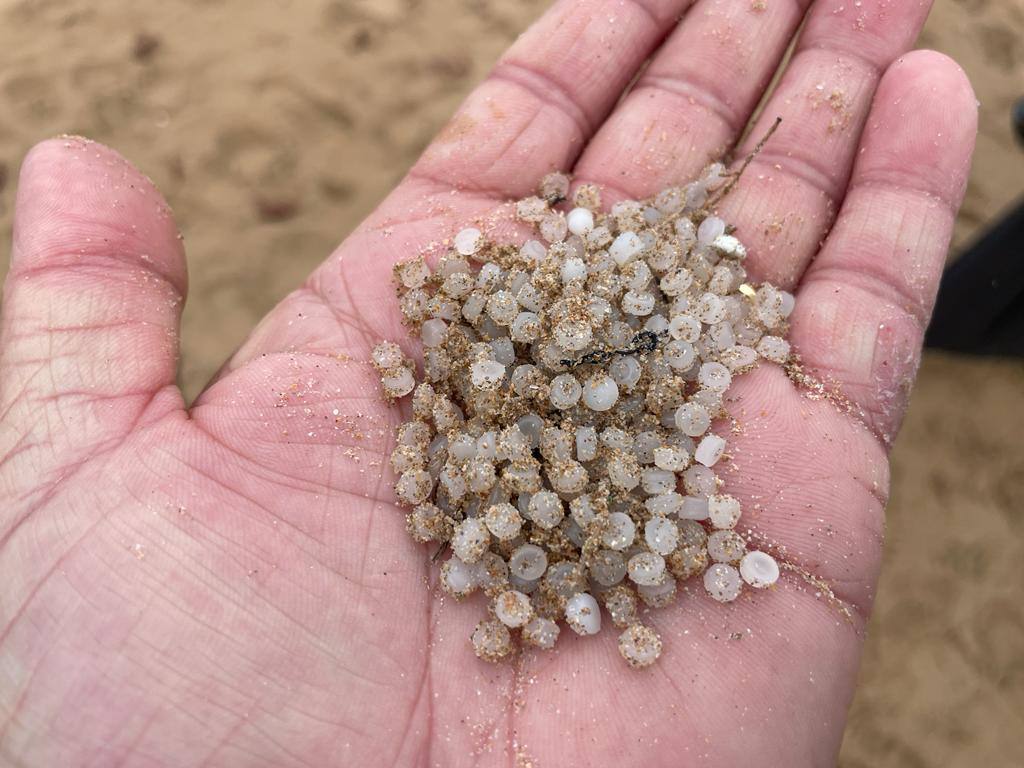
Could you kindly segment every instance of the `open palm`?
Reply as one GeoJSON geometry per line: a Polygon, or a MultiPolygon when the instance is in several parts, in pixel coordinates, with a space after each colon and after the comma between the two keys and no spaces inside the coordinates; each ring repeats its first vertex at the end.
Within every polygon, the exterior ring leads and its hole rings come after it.
{"type": "Polygon", "coordinates": [[[900,420],[967,172],[977,119],[974,98],[959,68],[936,53],[903,54],[922,25],[928,3],[815,1],[789,68],[751,133],[756,139],[778,115],[783,126],[719,209],[750,249],[750,273],[799,293],[790,336],[807,369],[834,397],[801,388],[767,364],[735,383],[727,400],[734,422],[726,487],[743,501],[748,522],[793,564],[776,588],[721,606],[694,589],[649,619],[666,642],[660,664],[638,673],[618,660],[614,634],[563,638],[556,651],[493,667],[475,659],[467,639],[481,606],[437,599],[428,553],[406,536],[386,460],[401,413],[382,402],[368,352],[380,339],[406,340],[389,276],[392,266],[532,190],[543,173],[559,167],[605,187],[605,201],[646,196],[689,177],[736,142],[804,13],[809,0],[579,0],[558,3],[506,55],[392,195],[306,282],[271,312],[190,409],[174,384],[186,268],[175,226],[158,192],[114,152],[79,139],[53,140],[33,149],[22,171],[0,354],[0,762],[6,766],[531,766],[828,765],[838,749],[879,561],[890,442],[900,420]],[[798,573],[802,569],[833,586],[834,600],[798,573]]]}

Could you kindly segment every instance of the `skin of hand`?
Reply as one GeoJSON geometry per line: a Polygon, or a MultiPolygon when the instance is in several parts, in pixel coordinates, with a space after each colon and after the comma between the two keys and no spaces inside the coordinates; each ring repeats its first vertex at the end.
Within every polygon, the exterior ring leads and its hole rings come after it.
{"type": "Polygon", "coordinates": [[[273,309],[190,408],[174,384],[187,269],[169,208],[148,181],[113,151],[77,138],[50,140],[31,150],[21,170],[10,272],[5,285],[0,374],[0,761],[5,766],[650,766],[830,766],[837,754],[879,566],[890,444],[901,419],[969,167],[977,120],[976,100],[961,69],[936,52],[907,53],[927,14],[929,2],[768,0],[581,0],[558,3],[514,44],[392,194],[298,289],[273,309]],[[381,339],[399,340],[412,355],[391,284],[391,267],[533,190],[542,174],[557,168],[605,186],[604,205],[684,181],[736,143],[806,11],[806,24],[784,77],[735,155],[741,159],[778,115],[783,125],[719,209],[748,247],[751,280],[768,280],[798,294],[790,336],[807,372],[840,396],[810,397],[777,367],[765,364],[733,385],[727,404],[740,429],[731,435],[726,489],[740,498],[753,531],[785,546],[787,561],[828,581],[850,616],[788,569],[777,586],[723,607],[693,588],[649,619],[666,643],[660,663],[638,673],[619,660],[613,630],[585,640],[564,632],[557,651],[494,667],[474,658],[468,639],[483,604],[437,599],[428,550],[408,538],[386,463],[402,409],[384,404],[368,353],[381,339]]]}

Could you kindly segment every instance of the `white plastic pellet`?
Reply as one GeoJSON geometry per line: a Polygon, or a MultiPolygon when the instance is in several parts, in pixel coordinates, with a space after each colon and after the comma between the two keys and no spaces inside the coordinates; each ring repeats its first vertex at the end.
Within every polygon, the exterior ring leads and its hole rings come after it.
{"type": "Polygon", "coordinates": [[[522,523],[521,517],[517,509],[511,503],[503,502],[489,507],[484,516],[484,521],[491,534],[500,541],[508,541],[519,535],[522,523]]]}
{"type": "Polygon", "coordinates": [[[738,523],[741,513],[740,502],[734,496],[723,494],[716,494],[709,497],[707,501],[708,509],[708,517],[713,527],[717,529],[731,529],[738,523]]]}
{"type": "Polygon", "coordinates": [[[402,397],[410,393],[415,387],[415,380],[412,369],[405,367],[395,369],[393,374],[384,376],[381,381],[384,389],[387,394],[393,397],[402,397]]]}
{"type": "Polygon", "coordinates": [[[705,571],[703,581],[705,588],[711,597],[720,602],[731,602],[739,596],[741,589],[741,578],[738,570],[732,566],[721,563],[715,563],[705,571]]]}
{"type": "Polygon", "coordinates": [[[551,404],[556,408],[565,410],[572,407],[578,402],[582,394],[582,387],[578,380],[571,374],[562,374],[551,380],[549,397],[551,404]]]}
{"type": "Polygon", "coordinates": [[[463,434],[450,441],[448,450],[450,455],[461,461],[469,460],[476,456],[476,442],[471,435],[463,434]]]}
{"type": "Polygon", "coordinates": [[[536,413],[526,413],[516,421],[516,425],[529,444],[530,448],[534,448],[538,447],[541,435],[544,425],[543,419],[536,413]]]}
{"type": "Polygon", "coordinates": [[[625,294],[622,300],[621,307],[623,311],[630,315],[643,317],[650,314],[655,305],[655,298],[653,294],[646,292],[640,292],[633,290],[629,290],[625,294]]]}
{"type": "Polygon", "coordinates": [[[591,461],[596,457],[598,446],[598,439],[596,431],[592,426],[582,426],[577,428],[575,437],[577,457],[578,461],[591,461]]]}
{"type": "Polygon", "coordinates": [[[511,324],[511,336],[514,341],[525,342],[530,342],[536,340],[540,335],[542,328],[541,322],[539,316],[533,312],[525,311],[518,314],[511,324]]]}
{"type": "Polygon", "coordinates": [[[532,265],[541,260],[547,255],[547,249],[543,243],[535,239],[525,241],[520,248],[520,256],[528,263],[532,265]]]}
{"type": "Polygon", "coordinates": [[[614,512],[609,515],[602,537],[603,544],[610,549],[617,550],[623,550],[629,547],[635,539],[636,527],[632,519],[626,514],[622,512],[614,512]]]}
{"type": "Polygon", "coordinates": [[[593,338],[591,326],[587,323],[579,320],[565,320],[556,325],[553,330],[554,339],[562,349],[572,351],[582,350],[591,344],[593,338]]]}
{"type": "Polygon", "coordinates": [[[542,577],[547,567],[547,556],[543,549],[533,544],[524,544],[513,551],[509,559],[509,567],[510,573],[523,580],[534,580],[542,577]]]}
{"type": "Polygon", "coordinates": [[[718,350],[724,351],[735,345],[735,334],[732,326],[727,320],[713,325],[710,330],[710,335],[718,350]]]}
{"type": "Polygon", "coordinates": [[[724,301],[720,296],[710,292],[702,295],[698,301],[696,307],[696,317],[703,323],[708,325],[720,322],[724,320],[726,316],[726,305],[724,301]]]}
{"type": "Polygon", "coordinates": [[[523,627],[522,636],[524,641],[538,648],[549,650],[555,645],[560,633],[560,627],[554,620],[539,616],[533,618],[523,627]]]}
{"type": "Polygon", "coordinates": [[[617,236],[610,246],[608,250],[610,256],[619,266],[623,266],[639,254],[643,246],[642,240],[634,231],[626,231],[617,236]]]}
{"type": "Polygon", "coordinates": [[[456,526],[451,541],[452,550],[457,557],[463,561],[471,564],[479,561],[487,547],[490,539],[490,534],[484,522],[477,518],[468,518],[459,522],[456,526]]]}
{"type": "Polygon", "coordinates": [[[480,622],[475,629],[472,635],[471,640],[475,653],[478,657],[487,661],[498,661],[512,653],[512,640],[508,628],[496,620],[487,619],[480,622]]]}
{"type": "Polygon", "coordinates": [[[561,267],[561,276],[563,283],[567,284],[575,280],[586,278],[588,271],[585,263],[580,257],[573,257],[565,260],[561,267]]]}
{"type": "Polygon", "coordinates": [[[559,427],[547,426],[542,432],[540,446],[541,453],[546,458],[553,461],[569,461],[572,457],[572,435],[559,427]]]}
{"type": "Polygon", "coordinates": [[[641,478],[641,482],[644,492],[651,495],[657,495],[673,491],[677,484],[677,479],[674,472],[657,468],[646,468],[642,471],[641,478]]]}
{"type": "Polygon", "coordinates": [[[426,282],[430,274],[429,268],[422,259],[417,259],[412,261],[403,263],[398,266],[398,275],[404,287],[411,289],[416,289],[422,287],[426,282]]]}
{"type": "Polygon", "coordinates": [[[788,318],[795,307],[795,299],[792,293],[784,291],[779,291],[780,300],[779,311],[783,318],[788,318]]]}
{"type": "Polygon", "coordinates": [[[682,498],[678,516],[682,519],[698,521],[708,519],[709,515],[709,503],[708,498],[704,498],[691,496],[687,496],[682,498]]]}
{"type": "Polygon", "coordinates": [[[617,384],[627,391],[631,390],[639,381],[642,374],[642,370],[640,364],[636,358],[632,356],[619,356],[608,365],[608,373],[617,384]]]}
{"type": "Polygon", "coordinates": [[[618,386],[613,378],[605,374],[598,374],[584,382],[582,389],[582,398],[585,405],[593,411],[602,412],[610,410],[618,400],[619,394],[618,386]]]}
{"type": "Polygon", "coordinates": [[[766,588],[776,583],[780,574],[778,563],[766,553],[757,550],[748,552],[741,560],[739,570],[744,581],[756,588],[766,588]]]}
{"type": "Polygon", "coordinates": [[[677,583],[674,578],[666,577],[661,583],[654,585],[637,585],[637,591],[644,603],[650,607],[660,608],[669,605],[675,598],[677,591],[677,583]]]}
{"type": "Polygon", "coordinates": [[[563,461],[548,470],[547,475],[552,487],[556,492],[570,496],[582,492],[587,484],[588,474],[585,468],[575,461],[563,461]]]}
{"type": "Polygon", "coordinates": [[[687,469],[683,475],[684,487],[688,495],[704,497],[705,498],[716,492],[717,486],[717,479],[714,472],[709,468],[701,464],[696,464],[687,469]]]}
{"type": "Polygon", "coordinates": [[[483,243],[483,239],[482,234],[479,229],[473,228],[467,228],[462,230],[455,235],[454,242],[455,248],[458,253],[464,256],[470,256],[474,254],[479,250],[483,243]]]}
{"type": "Polygon", "coordinates": [[[776,336],[767,335],[761,338],[757,345],[756,350],[761,356],[770,361],[781,364],[785,363],[788,360],[790,352],[790,344],[786,340],[776,336]]]}
{"type": "Polygon", "coordinates": [[[694,456],[695,461],[707,467],[712,467],[720,460],[724,453],[726,445],[726,441],[720,436],[713,434],[707,434],[698,445],[695,451],[694,456]]]}
{"type": "Polygon", "coordinates": [[[652,451],[652,458],[655,465],[661,469],[673,472],[678,472],[684,470],[687,466],[689,462],[689,453],[683,449],[677,446],[659,446],[652,451]]]}
{"type": "Polygon", "coordinates": [[[694,316],[687,314],[675,314],[670,321],[669,330],[674,339],[692,343],[698,340],[701,332],[701,322],[694,316]]]}
{"type": "Polygon", "coordinates": [[[645,541],[652,551],[663,556],[668,555],[675,550],[679,542],[679,532],[676,524],[665,517],[654,517],[645,523],[644,530],[645,541]]]}
{"type": "Polygon", "coordinates": [[[661,436],[656,432],[647,430],[638,434],[635,439],[633,451],[638,461],[643,464],[648,464],[654,462],[654,450],[662,446],[663,440],[661,436]]]}
{"type": "Polygon", "coordinates": [[[542,490],[531,496],[528,506],[529,516],[531,520],[543,529],[549,530],[555,527],[563,519],[564,513],[563,503],[556,494],[550,491],[542,490]]]}
{"type": "Polygon", "coordinates": [[[496,387],[504,378],[506,369],[504,365],[494,360],[485,360],[474,363],[471,368],[471,379],[474,386],[480,389],[490,389],[496,387]]]}
{"type": "Polygon", "coordinates": [[[696,403],[691,403],[682,404],[675,412],[675,424],[680,431],[691,437],[698,437],[702,435],[710,428],[711,420],[706,408],[696,403]]]}
{"type": "Polygon", "coordinates": [[[430,319],[423,322],[421,328],[420,337],[425,347],[437,347],[444,341],[447,325],[443,320],[437,319],[430,319]]]}
{"type": "Polygon", "coordinates": [[[545,584],[553,590],[555,594],[564,599],[568,599],[577,593],[585,590],[587,584],[585,568],[578,562],[563,561],[550,567],[544,577],[545,584]]]}
{"type": "Polygon", "coordinates": [[[681,509],[685,499],[675,491],[670,492],[650,497],[645,502],[645,506],[651,514],[665,516],[681,513],[681,509]]]}
{"type": "Polygon", "coordinates": [[[583,235],[594,228],[594,216],[592,212],[585,208],[579,207],[571,210],[567,216],[567,225],[570,232],[576,235],[583,235]]]}
{"type": "Polygon", "coordinates": [[[441,572],[441,578],[444,588],[451,594],[457,597],[461,597],[469,594],[477,588],[480,574],[477,566],[466,563],[455,555],[444,563],[441,572]]]}
{"type": "Polygon", "coordinates": [[[619,637],[618,645],[620,653],[630,666],[637,668],[648,667],[656,661],[662,652],[662,642],[656,633],[651,629],[640,624],[632,624],[619,637]]]}
{"type": "Polygon", "coordinates": [[[516,360],[516,356],[514,346],[511,339],[504,336],[499,338],[493,339],[490,343],[494,360],[506,366],[514,364],[516,360]]]}
{"type": "Polygon", "coordinates": [[[727,367],[717,362],[709,362],[701,365],[698,375],[698,381],[700,385],[710,390],[717,392],[722,392],[726,391],[731,383],[731,374],[727,367]]]}
{"type": "Polygon", "coordinates": [[[529,364],[523,364],[518,366],[514,369],[510,380],[510,384],[514,392],[521,397],[527,397],[539,381],[543,380],[543,375],[536,366],[529,364]]]}
{"type": "Polygon", "coordinates": [[[581,635],[594,635],[601,629],[601,618],[600,609],[596,600],[593,596],[587,593],[580,593],[567,600],[565,612],[566,621],[572,630],[581,635]]]}
{"type": "Polygon", "coordinates": [[[745,259],[747,254],[746,248],[735,236],[722,234],[715,238],[711,243],[711,247],[723,255],[732,257],[738,259],[745,259]]]}
{"type": "Polygon", "coordinates": [[[700,245],[709,246],[719,237],[725,234],[726,224],[724,220],[714,216],[709,216],[702,221],[697,231],[697,240],[700,245]]]}
{"type": "Polygon", "coordinates": [[[524,593],[514,590],[507,590],[496,597],[493,603],[493,608],[495,616],[501,623],[510,628],[517,628],[522,627],[532,618],[533,610],[529,597],[524,593]]]}
{"type": "Polygon", "coordinates": [[[590,574],[597,583],[605,587],[611,587],[616,585],[624,579],[627,573],[626,559],[621,552],[609,549],[599,551],[591,557],[590,566],[590,574]]]}
{"type": "Polygon", "coordinates": [[[665,574],[665,560],[661,555],[654,552],[641,552],[628,559],[627,568],[630,579],[637,584],[647,586],[655,586],[661,583],[665,574]]]}
{"type": "Polygon", "coordinates": [[[746,345],[735,345],[725,350],[720,357],[720,361],[733,373],[749,367],[755,364],[758,356],[756,350],[746,345]]]}
{"type": "Polygon", "coordinates": [[[709,556],[716,562],[733,563],[741,559],[746,549],[744,540],[734,530],[716,530],[708,535],[707,547],[709,556]]]}

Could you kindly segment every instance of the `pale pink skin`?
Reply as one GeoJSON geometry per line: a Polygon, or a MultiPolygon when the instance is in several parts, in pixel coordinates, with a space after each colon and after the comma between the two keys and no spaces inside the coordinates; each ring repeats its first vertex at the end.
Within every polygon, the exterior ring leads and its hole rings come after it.
{"type": "Polygon", "coordinates": [[[733,385],[728,405],[743,431],[729,437],[726,488],[744,503],[745,522],[786,549],[788,559],[827,580],[853,613],[849,621],[789,571],[774,590],[749,591],[729,607],[711,602],[695,581],[674,606],[649,617],[664,639],[663,659],[649,671],[631,671],[618,657],[614,630],[583,640],[564,630],[556,652],[497,667],[476,660],[467,640],[483,603],[437,599],[428,549],[409,541],[384,463],[403,412],[382,402],[368,352],[382,338],[416,349],[401,325],[390,277],[391,265],[483,218],[503,200],[531,193],[540,175],[556,166],[615,188],[605,198],[646,195],[691,176],[734,139],[761,92],[804,3],[704,0],[676,26],[684,0],[584,0],[558,3],[504,58],[398,188],[306,282],[273,310],[190,409],[175,386],[178,318],[186,285],[184,254],[171,216],[153,186],[113,151],[78,139],[45,141],[30,153],[21,172],[11,272],[5,288],[0,388],[0,763],[29,766],[435,766],[502,765],[644,766],[829,765],[837,753],[878,571],[891,439],[899,425],[964,184],[976,129],[976,101],[960,68],[935,52],[905,54],[926,16],[928,2],[817,2],[793,65],[741,156],[779,114],[784,125],[720,210],[750,249],[750,274],[798,292],[790,339],[812,373],[849,397],[850,410],[807,397],[775,366],[765,365],[733,385]],[[670,35],[631,96],[616,106],[620,91],[666,35],[670,35]],[[342,424],[364,425],[361,439],[342,424]]]}

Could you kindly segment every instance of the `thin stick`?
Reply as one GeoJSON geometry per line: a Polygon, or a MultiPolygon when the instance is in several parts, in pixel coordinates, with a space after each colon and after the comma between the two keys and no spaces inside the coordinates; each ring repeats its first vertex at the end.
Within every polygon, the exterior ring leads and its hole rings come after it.
{"type": "Polygon", "coordinates": [[[718,191],[704,206],[705,210],[710,210],[721,201],[724,197],[730,193],[755,157],[760,153],[768,141],[776,131],[782,122],[782,117],[777,117],[773,124],[762,139],[758,143],[749,155],[745,159],[738,171],[732,175],[730,182],[718,191]]]}

